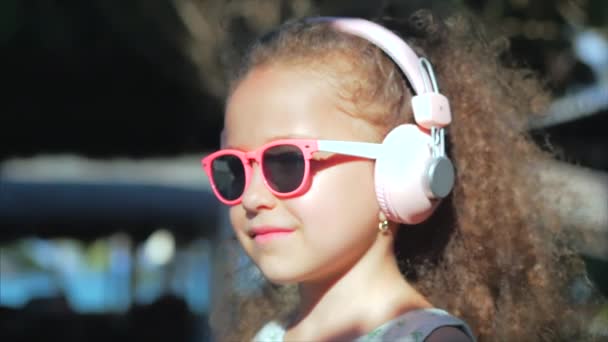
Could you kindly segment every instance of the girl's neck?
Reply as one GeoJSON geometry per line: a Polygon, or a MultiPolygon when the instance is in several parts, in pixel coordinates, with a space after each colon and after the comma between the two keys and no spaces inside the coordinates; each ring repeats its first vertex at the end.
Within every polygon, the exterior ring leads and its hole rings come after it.
{"type": "Polygon", "coordinates": [[[364,334],[372,330],[387,321],[405,312],[421,308],[431,307],[430,303],[412,287],[404,279],[399,270],[393,253],[376,253],[373,246],[369,253],[354,265],[341,273],[320,280],[303,283],[299,285],[300,297],[300,305],[287,331],[286,340],[338,340],[351,339],[364,334]]]}

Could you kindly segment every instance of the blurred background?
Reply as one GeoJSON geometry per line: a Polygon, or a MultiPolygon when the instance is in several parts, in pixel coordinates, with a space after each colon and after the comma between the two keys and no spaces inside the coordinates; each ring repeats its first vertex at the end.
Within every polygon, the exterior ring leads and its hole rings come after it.
{"type": "MultiPolygon", "coordinates": [[[[225,82],[224,66],[236,58],[241,48],[254,37],[287,18],[311,14],[371,17],[387,9],[403,16],[422,6],[442,12],[463,6],[477,13],[490,30],[508,36],[514,60],[542,75],[556,98],[544,119],[530,123],[530,128],[540,145],[557,147],[563,160],[605,178],[608,171],[608,2],[601,0],[441,0],[429,1],[211,0],[1,0],[0,5],[0,98],[0,335],[1,341],[29,341],[43,338],[62,341],[127,341],[143,339],[150,341],[212,341],[207,321],[217,277],[213,276],[223,251],[216,242],[226,222],[199,166],[201,156],[218,147],[225,82]]],[[[608,227],[601,226],[591,232],[581,232],[587,239],[578,245],[590,271],[590,280],[608,296],[608,227]]],[[[573,286],[573,296],[585,297],[585,286],[573,286]]]]}

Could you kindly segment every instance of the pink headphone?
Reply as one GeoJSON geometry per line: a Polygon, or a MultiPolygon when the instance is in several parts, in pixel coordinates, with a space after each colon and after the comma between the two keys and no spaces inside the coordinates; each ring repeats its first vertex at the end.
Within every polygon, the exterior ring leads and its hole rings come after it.
{"type": "Polygon", "coordinates": [[[453,164],[447,157],[445,151],[445,128],[451,121],[451,113],[448,99],[439,93],[434,73],[430,62],[424,58],[419,58],[409,46],[397,35],[380,25],[363,19],[351,18],[317,17],[311,21],[328,21],[336,30],[364,38],[383,50],[399,67],[415,92],[411,102],[416,125],[408,124],[399,125],[390,131],[382,142],[382,151],[375,164],[375,186],[378,203],[389,220],[396,222],[410,224],[420,223],[429,217],[441,199],[447,196],[453,188],[455,178],[453,164]]]}

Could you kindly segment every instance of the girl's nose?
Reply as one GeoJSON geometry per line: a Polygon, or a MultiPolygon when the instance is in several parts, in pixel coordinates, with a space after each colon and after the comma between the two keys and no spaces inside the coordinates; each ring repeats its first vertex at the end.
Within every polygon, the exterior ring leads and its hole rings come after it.
{"type": "Polygon", "coordinates": [[[258,163],[252,163],[252,172],[250,181],[243,194],[242,201],[242,205],[247,212],[256,212],[265,209],[272,209],[276,204],[277,199],[271,191],[269,190],[264,181],[264,175],[258,163]]]}

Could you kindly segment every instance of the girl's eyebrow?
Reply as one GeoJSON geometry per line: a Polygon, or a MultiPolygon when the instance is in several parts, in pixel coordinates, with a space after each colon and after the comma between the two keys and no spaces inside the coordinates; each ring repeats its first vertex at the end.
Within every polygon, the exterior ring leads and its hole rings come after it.
{"type": "Polygon", "coordinates": [[[299,134],[297,133],[291,133],[293,134],[278,135],[274,136],[271,138],[265,141],[265,143],[267,143],[278,140],[289,139],[313,139],[311,140],[318,139],[310,136],[310,135],[299,134]]]}
{"type": "MultiPolygon", "coordinates": [[[[272,136],[271,138],[264,140],[264,145],[277,140],[294,139],[305,139],[309,140],[309,139],[313,140],[317,139],[309,135],[294,133],[290,133],[292,134],[284,134],[272,136]]],[[[243,146],[228,144],[224,145],[222,144],[221,149],[234,149],[244,151],[250,150],[251,149],[245,148],[241,147],[243,146]]],[[[226,141],[222,139],[222,143],[226,141]]]]}

